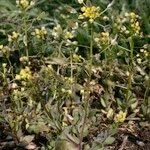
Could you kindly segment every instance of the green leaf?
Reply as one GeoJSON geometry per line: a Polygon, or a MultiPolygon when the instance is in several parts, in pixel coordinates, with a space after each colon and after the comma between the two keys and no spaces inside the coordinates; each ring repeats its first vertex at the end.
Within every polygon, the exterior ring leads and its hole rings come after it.
{"type": "Polygon", "coordinates": [[[79,144],[79,139],[76,137],[72,135],[68,134],[66,135],[68,140],[71,142],[78,144],[79,144]]]}
{"type": "Polygon", "coordinates": [[[30,143],[32,140],[33,142],[33,140],[35,136],[36,135],[28,135],[24,137],[21,137],[20,141],[27,142],[25,143],[30,143]]]}
{"type": "Polygon", "coordinates": [[[101,99],[101,103],[103,107],[106,107],[106,104],[104,99],[102,97],[101,99]]]}
{"type": "Polygon", "coordinates": [[[93,142],[92,144],[92,148],[91,146],[90,150],[103,150],[104,149],[102,145],[103,144],[101,144],[97,142],[93,142]]]}
{"type": "Polygon", "coordinates": [[[133,110],[137,107],[138,103],[139,102],[136,102],[132,104],[131,105],[132,110],[133,110]]]}
{"type": "Polygon", "coordinates": [[[56,143],[55,150],[78,150],[79,149],[77,145],[76,145],[71,142],[65,141],[67,140],[58,140],[56,143]]]}
{"type": "Polygon", "coordinates": [[[35,123],[29,126],[28,130],[27,128],[28,132],[33,133],[46,132],[50,131],[49,130],[49,129],[45,124],[44,122],[37,122],[39,123],[35,123]]]}
{"type": "Polygon", "coordinates": [[[2,0],[1,2],[0,0],[0,9],[3,8],[5,8],[13,11],[14,10],[16,9],[15,5],[13,5],[10,1],[6,0],[2,0]]]}
{"type": "Polygon", "coordinates": [[[122,108],[123,104],[120,99],[117,99],[117,104],[118,104],[120,108],[121,106],[122,108]]]}
{"type": "Polygon", "coordinates": [[[27,45],[27,40],[26,36],[23,36],[23,42],[26,47],[27,45]]]}
{"type": "Polygon", "coordinates": [[[110,136],[107,138],[106,139],[104,142],[104,144],[108,145],[112,144],[115,140],[115,138],[110,136]]]}

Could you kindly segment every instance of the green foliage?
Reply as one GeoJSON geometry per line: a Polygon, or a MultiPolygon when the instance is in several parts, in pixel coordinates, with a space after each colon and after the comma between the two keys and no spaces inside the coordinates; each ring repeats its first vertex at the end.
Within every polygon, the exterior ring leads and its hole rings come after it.
{"type": "Polygon", "coordinates": [[[46,149],[67,150],[94,150],[107,148],[115,142],[115,136],[120,125],[136,118],[147,121],[150,117],[150,55],[149,34],[150,28],[149,1],[145,0],[145,3],[139,0],[135,1],[113,1],[103,0],[85,1],[84,5],[80,4],[76,1],[53,0],[49,1],[45,0],[35,1],[36,2],[26,0],[22,3],[17,3],[10,0],[0,0],[0,104],[0,125],[7,126],[7,130],[12,133],[12,137],[16,143],[24,142],[26,146],[43,133],[47,140],[46,144],[40,144],[46,149]],[[104,122],[105,128],[100,128],[104,122]]]}

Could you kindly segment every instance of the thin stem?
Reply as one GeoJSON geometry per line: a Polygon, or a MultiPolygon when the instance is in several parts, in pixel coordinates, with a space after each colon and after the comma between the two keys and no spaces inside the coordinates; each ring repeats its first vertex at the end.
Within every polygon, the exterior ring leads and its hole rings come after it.
{"type": "MultiPolygon", "coordinates": [[[[65,41],[61,41],[61,42],[58,48],[58,58],[62,57],[61,56],[61,49],[64,42],[65,41]]],[[[57,79],[55,82],[55,87],[53,99],[55,99],[57,92],[57,79]]],[[[60,71],[60,66],[58,64],[57,73],[56,71],[57,75],[59,75],[60,71]]]]}
{"type": "Polygon", "coordinates": [[[122,49],[128,51],[126,52],[130,52],[132,51],[128,49],[119,45],[117,46],[122,49]]]}
{"type": "Polygon", "coordinates": [[[129,40],[130,48],[130,57],[129,70],[129,74],[128,81],[127,92],[126,99],[128,102],[129,96],[129,94],[132,88],[132,83],[133,69],[134,58],[133,55],[134,48],[133,37],[131,36],[129,40]]]}
{"type": "MultiPolygon", "coordinates": [[[[90,95],[88,87],[87,88],[86,93],[84,93],[84,102],[85,114],[83,119],[83,123],[80,136],[79,149],[80,150],[82,150],[82,145],[84,130],[86,124],[87,116],[88,118],[88,113],[89,103],[90,95]]],[[[91,80],[92,72],[93,57],[93,30],[91,26],[91,35],[90,48],[90,52],[89,67],[89,77],[87,86],[88,85],[89,85],[91,80]]]]}
{"type": "MultiPolygon", "coordinates": [[[[145,105],[146,107],[147,105],[146,110],[146,115],[147,115],[149,107],[148,93],[150,89],[150,77],[147,82],[148,84],[145,91],[144,96],[144,100],[143,101],[145,105]]],[[[149,73],[149,78],[150,76],[150,71],[149,73]]]]}
{"type": "Polygon", "coordinates": [[[58,59],[61,55],[62,57],[62,53],[61,50],[64,43],[64,41],[61,41],[61,42],[58,48],[58,59]]]}
{"type": "Polygon", "coordinates": [[[73,54],[71,49],[70,55],[70,59],[71,71],[71,77],[70,75],[71,79],[71,92],[73,89],[72,83],[73,81],[73,54]]]}
{"type": "Polygon", "coordinates": [[[107,11],[109,8],[110,10],[110,6],[111,8],[113,4],[114,4],[115,0],[111,0],[113,1],[109,3],[104,11],[103,11],[99,14],[101,15],[107,11]]]}
{"type": "MultiPolygon", "coordinates": [[[[88,95],[85,99],[84,98],[85,104],[84,108],[85,106],[85,112],[84,116],[83,123],[80,136],[79,149],[80,150],[82,150],[82,144],[83,138],[84,130],[86,123],[86,121],[88,114],[89,101],[88,101],[90,97],[89,92],[88,95]]],[[[85,93],[84,96],[85,98],[85,93]]]]}
{"type": "Polygon", "coordinates": [[[89,70],[90,68],[89,73],[90,71],[89,76],[89,81],[90,83],[92,73],[92,69],[93,59],[93,30],[91,26],[91,35],[90,48],[90,59],[89,66],[90,66],[89,70]]]}
{"type": "Polygon", "coordinates": [[[13,80],[14,78],[13,67],[9,58],[8,56],[7,59],[11,70],[11,74],[13,80]]]}
{"type": "Polygon", "coordinates": [[[112,46],[111,44],[109,45],[101,51],[100,51],[99,55],[100,54],[104,52],[112,46]]]}
{"type": "Polygon", "coordinates": [[[24,37],[24,41],[25,47],[26,55],[29,61],[28,45],[28,33],[27,24],[26,17],[26,13],[25,9],[23,13],[24,17],[24,35],[25,33],[24,37]]]}

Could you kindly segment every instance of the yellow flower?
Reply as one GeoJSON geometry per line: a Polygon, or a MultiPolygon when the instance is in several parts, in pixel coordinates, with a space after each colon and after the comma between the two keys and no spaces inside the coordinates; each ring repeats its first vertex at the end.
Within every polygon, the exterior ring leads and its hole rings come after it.
{"type": "Polygon", "coordinates": [[[135,35],[140,34],[140,30],[141,30],[140,24],[138,20],[139,16],[133,12],[132,11],[129,15],[129,19],[131,24],[131,27],[135,35]]]}
{"type": "Polygon", "coordinates": [[[45,27],[41,27],[41,31],[45,36],[47,33],[47,29],[46,31],[45,27]]]}
{"type": "Polygon", "coordinates": [[[2,45],[0,45],[0,50],[3,49],[4,46],[2,45]]]}
{"type": "Polygon", "coordinates": [[[140,25],[138,21],[134,22],[131,24],[131,26],[132,30],[137,34],[141,33],[140,32],[140,28],[141,30],[140,25]]]}
{"type": "Polygon", "coordinates": [[[82,96],[85,92],[83,88],[81,91],[80,89],[80,94],[82,94],[82,96]]]}
{"type": "Polygon", "coordinates": [[[67,92],[70,96],[72,93],[72,91],[71,90],[67,90],[67,92]]]}
{"type": "Polygon", "coordinates": [[[125,121],[127,113],[126,115],[126,112],[121,111],[117,114],[116,115],[114,119],[116,123],[121,123],[125,121]]]}
{"type": "Polygon", "coordinates": [[[31,74],[30,68],[29,67],[25,67],[27,68],[21,70],[20,73],[20,74],[23,80],[24,79],[31,79],[32,75],[31,74]]]}
{"type": "Polygon", "coordinates": [[[64,33],[64,38],[67,39],[72,39],[74,37],[73,33],[72,33],[68,31],[67,31],[65,32],[64,33]]]}
{"type": "Polygon", "coordinates": [[[144,51],[144,55],[147,57],[149,53],[145,50],[144,51]]]}
{"type": "Polygon", "coordinates": [[[63,31],[61,26],[58,24],[57,26],[53,28],[52,35],[54,38],[55,39],[59,38],[63,31]]]}
{"type": "Polygon", "coordinates": [[[32,35],[34,35],[39,39],[40,39],[44,40],[45,38],[46,33],[47,35],[47,29],[46,31],[45,27],[41,27],[41,29],[37,29],[37,27],[34,31],[33,33],[32,31],[32,35]]]}
{"type": "Polygon", "coordinates": [[[2,66],[4,68],[6,68],[7,64],[5,63],[3,63],[2,66]]]}
{"type": "Polygon", "coordinates": [[[137,61],[138,64],[141,64],[142,60],[141,58],[138,58],[137,61]]]}
{"type": "Polygon", "coordinates": [[[133,12],[132,12],[129,14],[130,18],[134,20],[138,18],[138,17],[140,17],[133,12]]]}
{"type": "Polygon", "coordinates": [[[125,33],[127,35],[131,34],[134,35],[138,35],[142,36],[142,33],[140,32],[141,28],[140,26],[139,17],[136,13],[132,12],[128,13],[125,13],[124,16],[119,16],[117,19],[117,23],[115,25],[118,30],[120,30],[121,33],[125,33]],[[125,26],[128,25],[125,23],[129,23],[129,26],[125,26]],[[128,28],[129,27],[131,28],[128,28]]]}
{"type": "Polygon", "coordinates": [[[8,41],[12,42],[10,41],[16,41],[19,37],[19,33],[18,33],[14,31],[13,31],[11,35],[8,35],[8,41]]]}
{"type": "Polygon", "coordinates": [[[20,75],[16,75],[15,78],[17,80],[21,80],[21,79],[20,75]]]}
{"type": "Polygon", "coordinates": [[[34,1],[24,0],[16,0],[16,3],[20,8],[25,9],[29,7],[30,6],[34,5],[34,1]]]}
{"type": "Polygon", "coordinates": [[[111,43],[110,42],[109,32],[101,32],[99,36],[98,34],[98,37],[94,38],[95,42],[98,44],[102,44],[103,45],[111,43]]]}
{"type": "Polygon", "coordinates": [[[98,17],[99,17],[100,13],[99,15],[99,7],[92,6],[88,7],[90,6],[85,6],[81,8],[82,13],[83,14],[79,15],[79,19],[81,19],[88,18],[91,23],[98,17]]]}
{"type": "Polygon", "coordinates": [[[73,60],[76,62],[81,62],[82,58],[82,56],[81,55],[73,54],[73,60]]]}
{"type": "Polygon", "coordinates": [[[27,8],[29,5],[29,1],[27,0],[20,0],[20,4],[23,8],[27,8]]]}
{"type": "Polygon", "coordinates": [[[26,80],[30,80],[32,78],[32,74],[29,67],[25,67],[25,69],[22,69],[19,74],[20,75],[16,75],[15,79],[16,77],[16,80],[22,80],[20,79],[26,80]]]}
{"type": "Polygon", "coordinates": [[[37,29],[36,27],[35,31],[31,34],[34,35],[39,39],[43,39],[44,41],[45,37],[46,33],[47,35],[47,29],[46,31],[45,27],[41,27],[41,29],[37,29]]]}
{"type": "Polygon", "coordinates": [[[102,32],[100,35],[101,37],[100,42],[101,40],[102,44],[108,44],[109,42],[109,32],[102,32]]]}
{"type": "Polygon", "coordinates": [[[10,48],[8,46],[4,46],[2,44],[0,49],[4,55],[9,55],[10,51],[10,48]],[[1,48],[2,48],[2,49],[1,50],[1,48]]]}
{"type": "Polygon", "coordinates": [[[63,88],[61,89],[62,93],[65,93],[67,91],[63,88]]]}
{"type": "Polygon", "coordinates": [[[28,57],[24,56],[22,58],[21,56],[19,60],[21,61],[19,62],[27,62],[28,61],[28,57]]]}

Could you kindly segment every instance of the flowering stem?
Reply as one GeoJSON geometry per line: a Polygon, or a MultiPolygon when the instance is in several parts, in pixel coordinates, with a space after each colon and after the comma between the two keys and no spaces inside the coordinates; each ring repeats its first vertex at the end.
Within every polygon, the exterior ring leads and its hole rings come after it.
{"type": "MultiPolygon", "coordinates": [[[[93,58],[93,31],[91,26],[91,35],[90,48],[90,66],[92,66],[93,58]]],[[[90,67],[90,69],[91,69],[91,68],[90,67]]]]}
{"type": "MultiPolygon", "coordinates": [[[[146,110],[146,114],[148,117],[149,104],[150,106],[149,101],[148,94],[150,90],[150,77],[147,82],[147,86],[144,94],[144,100],[143,101],[145,105],[146,107],[147,105],[146,110]]],[[[150,76],[150,71],[149,73],[149,78],[150,76]]]]}
{"type": "Polygon", "coordinates": [[[128,101],[129,99],[129,94],[132,88],[132,83],[133,69],[133,65],[134,61],[133,54],[134,48],[133,37],[131,36],[129,40],[130,48],[130,58],[129,71],[128,83],[127,90],[126,100],[128,101]]]}
{"type": "MultiPolygon", "coordinates": [[[[84,116],[83,123],[80,136],[79,149],[80,150],[82,150],[82,144],[83,138],[84,130],[86,123],[86,122],[88,115],[89,102],[90,96],[89,89],[87,86],[87,89],[86,93],[87,91],[86,95],[84,92],[84,104],[85,112],[84,116]]],[[[91,79],[92,71],[93,57],[93,31],[91,26],[91,34],[90,49],[90,53],[89,68],[89,75],[88,84],[87,85],[89,86],[91,79]]]]}
{"type": "Polygon", "coordinates": [[[10,67],[11,69],[11,74],[13,80],[14,78],[13,67],[9,58],[9,56],[7,59],[10,67]]]}
{"type": "Polygon", "coordinates": [[[25,47],[26,55],[29,61],[28,47],[28,37],[27,33],[28,35],[27,30],[27,26],[26,15],[26,11],[24,9],[23,13],[24,17],[24,33],[25,33],[24,37],[24,41],[25,47]]]}
{"type": "Polygon", "coordinates": [[[70,59],[71,71],[71,93],[73,89],[72,81],[73,83],[73,53],[71,48],[70,55],[70,59]]]}
{"type": "Polygon", "coordinates": [[[89,80],[88,83],[89,81],[88,85],[90,83],[92,72],[93,56],[93,30],[91,26],[91,34],[90,47],[90,54],[89,67],[89,80]]]}
{"type": "MultiPolygon", "coordinates": [[[[61,41],[61,42],[58,48],[58,58],[62,57],[61,56],[61,49],[63,45],[64,41],[61,41]]],[[[57,79],[55,82],[55,88],[54,92],[53,99],[55,99],[57,92],[57,79]]],[[[60,66],[58,65],[57,71],[57,75],[59,75],[60,71],[60,66]]]]}

